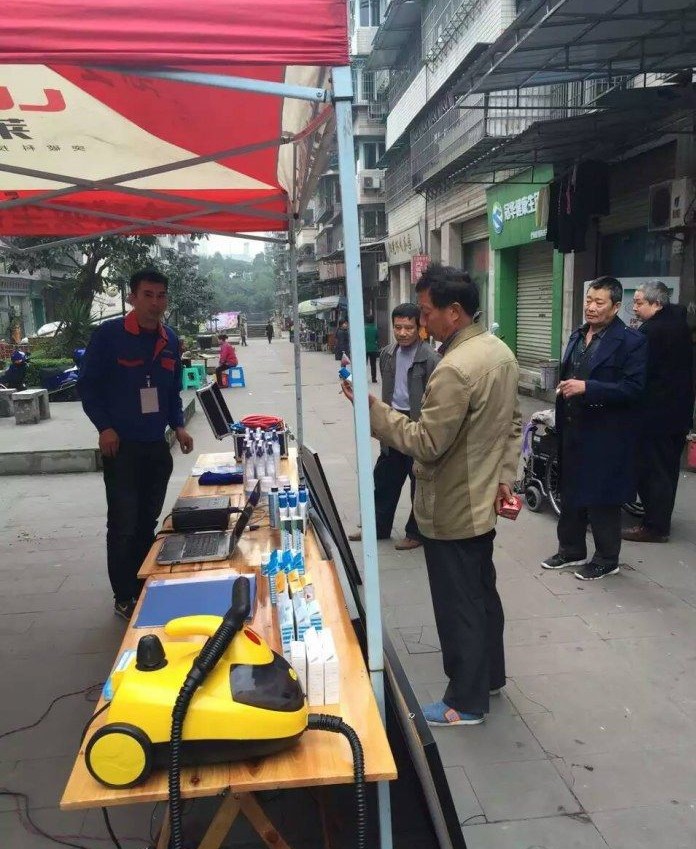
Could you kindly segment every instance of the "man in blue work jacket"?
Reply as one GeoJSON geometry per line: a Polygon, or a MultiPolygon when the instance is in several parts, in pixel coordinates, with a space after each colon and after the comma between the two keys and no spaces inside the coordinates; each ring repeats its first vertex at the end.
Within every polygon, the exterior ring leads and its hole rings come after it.
{"type": "Polygon", "coordinates": [[[88,346],[78,385],[85,412],[99,432],[99,448],[102,453],[107,501],[107,566],[115,601],[115,613],[125,619],[131,617],[140,589],[137,573],[154,540],[154,531],[162,508],[173,463],[169,447],[163,436],[167,425],[174,430],[182,452],[187,454],[193,450],[193,440],[184,427],[182,404],[180,395],[181,369],[179,340],[173,330],[161,322],[167,303],[168,278],[152,268],[135,273],[130,281],[129,301],[133,308],[129,315],[105,322],[95,330],[88,346]]]}

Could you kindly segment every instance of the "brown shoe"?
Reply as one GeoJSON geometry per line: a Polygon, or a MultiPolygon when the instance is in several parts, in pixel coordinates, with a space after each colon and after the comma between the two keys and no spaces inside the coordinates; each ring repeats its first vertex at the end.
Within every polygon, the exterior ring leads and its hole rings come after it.
{"type": "Polygon", "coordinates": [[[357,542],[362,540],[362,535],[360,530],[348,535],[348,537],[349,541],[353,541],[357,542]]]}
{"type": "Polygon", "coordinates": [[[632,528],[627,529],[622,532],[621,536],[623,540],[647,543],[663,543],[668,542],[669,537],[656,534],[642,526],[637,526],[632,528]]]}
{"type": "Polygon", "coordinates": [[[403,551],[415,549],[422,546],[422,541],[407,537],[406,537],[401,541],[396,543],[394,547],[399,551],[403,551]]]}

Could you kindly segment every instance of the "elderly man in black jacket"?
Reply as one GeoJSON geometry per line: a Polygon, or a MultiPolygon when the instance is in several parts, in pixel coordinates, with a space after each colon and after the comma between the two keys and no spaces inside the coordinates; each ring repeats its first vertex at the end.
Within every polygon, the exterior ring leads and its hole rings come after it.
{"type": "Polygon", "coordinates": [[[585,299],[585,324],[571,335],[561,366],[561,380],[557,389],[556,424],[560,440],[561,510],[557,530],[559,551],[541,563],[544,569],[561,569],[567,566],[581,565],[574,575],[580,580],[594,580],[618,573],[621,542],[621,504],[634,498],[636,487],[636,446],[638,438],[636,414],[645,383],[647,348],[645,336],[623,324],[618,314],[623,294],[621,283],[613,277],[600,277],[591,283],[585,299]],[[595,554],[586,564],[586,534],[588,522],[591,527],[595,544],[595,554]]]}
{"type": "Polygon", "coordinates": [[[686,436],[692,425],[694,401],[693,368],[693,349],[684,307],[669,304],[670,292],[664,283],[657,281],[643,284],[635,291],[633,308],[636,316],[643,321],[639,331],[648,339],[648,355],[646,387],[643,405],[642,437],[638,455],[638,492],[646,512],[640,525],[623,531],[623,539],[640,542],[664,542],[668,541],[679,476],[679,469],[686,436]]]}

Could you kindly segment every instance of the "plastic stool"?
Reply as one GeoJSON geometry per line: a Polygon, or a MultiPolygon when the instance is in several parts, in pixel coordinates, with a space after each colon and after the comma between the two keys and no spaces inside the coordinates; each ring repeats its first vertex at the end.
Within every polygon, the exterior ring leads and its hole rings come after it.
{"type": "Polygon", "coordinates": [[[206,368],[205,364],[201,363],[192,363],[190,367],[197,370],[201,381],[201,385],[205,385],[206,379],[206,368]]]}
{"type": "Polygon", "coordinates": [[[227,370],[228,382],[228,387],[238,386],[241,387],[245,387],[245,380],[243,367],[239,366],[231,367],[227,370]]]}
{"type": "Polygon", "coordinates": [[[195,367],[186,367],[182,369],[182,389],[200,389],[203,385],[203,381],[201,377],[199,369],[195,367]]]}

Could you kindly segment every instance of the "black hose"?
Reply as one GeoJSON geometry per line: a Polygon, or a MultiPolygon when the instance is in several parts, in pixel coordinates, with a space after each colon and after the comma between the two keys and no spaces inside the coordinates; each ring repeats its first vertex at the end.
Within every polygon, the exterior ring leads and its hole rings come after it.
{"type": "Polygon", "coordinates": [[[357,813],[357,849],[366,849],[367,844],[366,829],[366,806],[364,756],[362,745],[358,736],[354,729],[337,716],[322,714],[309,714],[308,719],[308,730],[323,730],[343,734],[347,739],[352,751],[357,813]]]}
{"type": "Polygon", "coordinates": [[[170,758],[168,780],[171,831],[169,849],[183,849],[183,838],[180,777],[181,763],[181,747],[184,721],[191,701],[195,693],[222,656],[249,613],[250,601],[249,581],[241,575],[233,585],[232,604],[214,635],[207,640],[196,658],[180,690],[173,708],[170,738],[170,758]]]}

